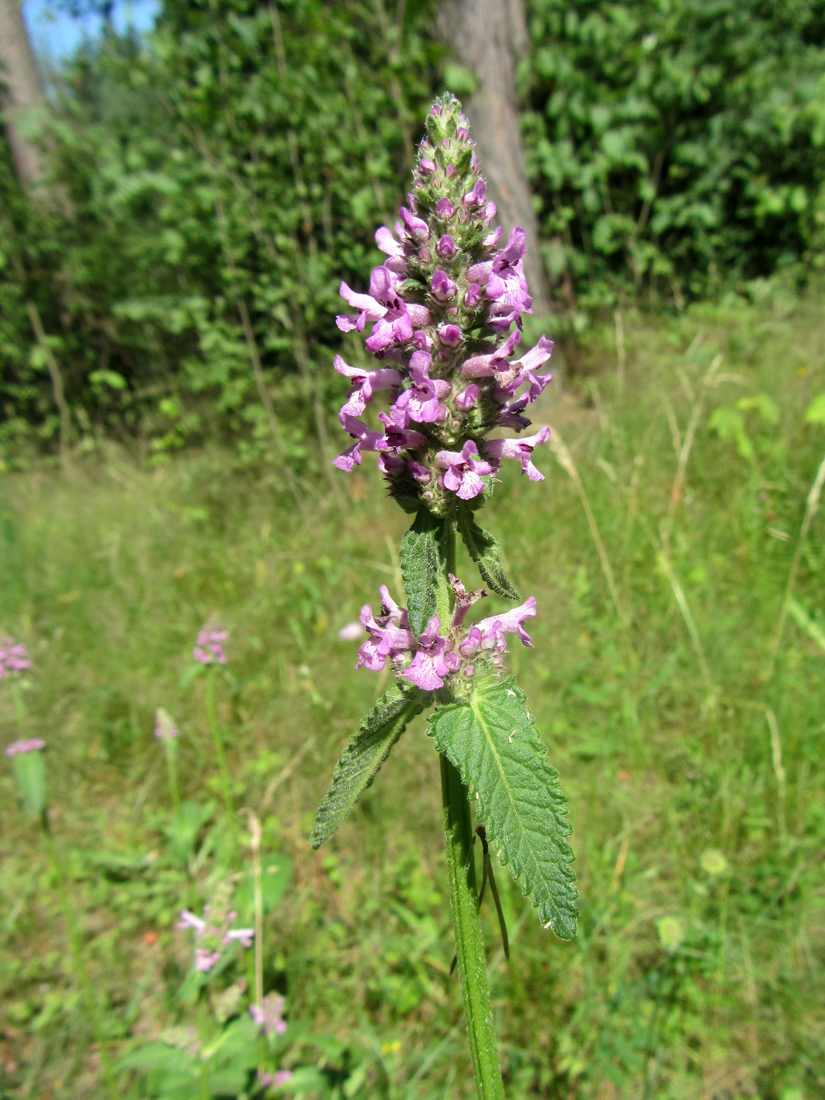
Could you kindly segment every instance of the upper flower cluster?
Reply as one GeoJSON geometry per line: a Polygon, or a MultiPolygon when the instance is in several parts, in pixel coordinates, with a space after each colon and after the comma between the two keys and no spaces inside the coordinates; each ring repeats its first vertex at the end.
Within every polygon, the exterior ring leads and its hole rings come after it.
{"type": "Polygon", "coordinates": [[[532,480],[544,478],[531,461],[532,448],[550,438],[548,428],[522,440],[486,440],[488,433],[499,426],[521,431],[531,423],[522,412],[546,387],[552,375],[537,373],[550,357],[553,343],[542,336],[537,346],[516,360],[512,359],[521,338],[522,314],[531,312],[531,300],[524,275],[525,230],[514,227],[505,246],[500,248],[501,229],[490,230],[496,204],[489,202],[464,113],[455,97],[445,96],[432,107],[419,151],[412,187],[393,234],[387,226],[376,231],[376,243],[388,258],[371,272],[369,294],[358,293],[342,282],[341,293],[354,312],[337,316],[340,330],[366,333],[366,349],[385,365],[370,370],[350,366],[338,355],[334,367],[351,382],[351,391],[339,414],[342,425],[355,441],[334,463],[342,470],[351,470],[365,450],[374,451],[393,493],[405,507],[425,506],[441,515],[454,495],[467,501],[484,492],[484,478],[494,476],[502,458],[515,458],[532,480]],[[384,430],[373,431],[359,418],[378,391],[389,391],[390,409],[378,415],[384,430]]]}
{"type": "Polygon", "coordinates": [[[450,574],[455,600],[451,624],[444,634],[440,633],[442,625],[439,616],[430,617],[426,630],[416,638],[411,631],[407,611],[393,601],[385,585],[380,588],[383,603],[379,614],[375,616],[370,605],[362,607],[360,621],[370,635],[360,648],[356,668],[365,667],[374,671],[382,671],[389,657],[399,676],[426,692],[441,689],[448,678],[459,675],[469,679],[475,675],[477,659],[481,658],[501,669],[501,657],[506,649],[505,633],[517,633],[525,646],[533,646],[523,621],[536,615],[536,599],[531,597],[518,607],[499,615],[492,616],[464,629],[464,620],[469,607],[488,593],[483,589],[467,593],[462,582],[450,574]]]}

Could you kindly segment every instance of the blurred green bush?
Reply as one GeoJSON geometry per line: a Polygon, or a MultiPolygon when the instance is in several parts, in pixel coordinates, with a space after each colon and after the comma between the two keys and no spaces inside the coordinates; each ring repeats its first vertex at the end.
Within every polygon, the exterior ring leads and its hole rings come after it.
{"type": "Polygon", "coordinates": [[[575,0],[530,0],[532,53],[520,70],[521,93],[529,105],[524,124],[530,175],[539,206],[546,266],[567,297],[589,307],[643,293],[681,305],[685,297],[712,294],[735,280],[766,276],[783,267],[825,263],[825,4],[820,0],[794,0],[778,5],[761,0],[575,0]]]}

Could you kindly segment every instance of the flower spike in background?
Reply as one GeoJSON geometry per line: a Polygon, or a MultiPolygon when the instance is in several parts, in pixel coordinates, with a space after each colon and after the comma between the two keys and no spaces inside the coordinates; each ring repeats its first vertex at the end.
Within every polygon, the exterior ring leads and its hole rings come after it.
{"type": "MultiPolygon", "coordinates": [[[[355,668],[394,673],[394,681],[375,704],[341,756],[315,822],[310,842],[316,848],[332,837],[374,778],[409,722],[433,706],[428,731],[440,756],[444,816],[457,957],[477,1089],[482,1100],[500,1100],[504,1094],[491,1016],[473,851],[473,808],[483,837],[506,863],[544,924],[565,940],[576,935],[576,891],[565,801],[524,696],[502,665],[509,633],[533,647],[524,623],[538,613],[534,596],[522,601],[505,570],[498,541],[476,523],[476,514],[491,496],[503,459],[515,459],[530,482],[545,480],[534,460],[534,449],[550,440],[547,426],[530,436],[490,439],[491,432],[504,428],[520,433],[531,424],[524,410],[541,395],[553,376],[542,372],[554,344],[543,335],[536,346],[514,358],[521,342],[522,318],[533,306],[524,275],[525,230],[512,227],[503,246],[469,132],[469,124],[456,98],[445,94],[430,109],[409,193],[393,231],[384,225],[375,235],[386,260],[372,271],[368,294],[341,283],[341,294],[353,312],[336,317],[340,331],[359,333],[378,365],[368,370],[335,359],[334,367],[352,387],[338,417],[354,442],[334,462],[347,473],[373,451],[393,498],[415,518],[399,550],[406,606],[402,608],[382,585],[380,610],[364,605],[359,619],[366,633],[355,668]],[[469,592],[456,575],[456,540],[460,535],[486,586],[469,592]],[[491,594],[519,605],[471,623],[471,606],[491,594]],[[368,423],[369,405],[381,393],[389,406],[368,423]]],[[[340,634],[351,638],[356,624],[348,624],[340,634]]]]}

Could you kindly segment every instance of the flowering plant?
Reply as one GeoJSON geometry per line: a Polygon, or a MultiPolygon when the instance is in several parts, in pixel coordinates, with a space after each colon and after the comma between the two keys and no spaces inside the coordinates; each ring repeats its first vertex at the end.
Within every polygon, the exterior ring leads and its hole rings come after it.
{"type": "Polygon", "coordinates": [[[565,940],[576,932],[575,886],[565,801],[522,692],[501,666],[508,633],[531,645],[524,623],[537,613],[535,598],[466,626],[469,607],[489,594],[486,588],[468,592],[456,575],[456,539],[460,536],[489,590],[516,604],[521,600],[504,568],[498,541],[475,521],[478,510],[491,496],[502,459],[514,459],[533,482],[544,478],[533,462],[534,449],[549,440],[549,428],[523,438],[489,438],[495,428],[523,431],[531,423],[523,413],[551,381],[550,373],[540,373],[554,346],[543,335],[535,348],[514,359],[531,301],[524,276],[525,232],[516,226],[502,248],[501,229],[491,229],[496,207],[488,200],[466,119],[456,98],[446,94],[431,107],[414,171],[414,182],[393,232],[382,226],[375,237],[387,259],[370,274],[369,293],[358,293],[342,282],[341,294],[353,311],[336,318],[342,332],[359,332],[379,365],[367,370],[335,357],[335,369],[350,381],[351,391],[339,414],[342,426],[354,441],[334,462],[339,469],[350,472],[371,451],[394,499],[415,517],[399,551],[407,606],[399,606],[382,586],[380,611],[364,605],[360,619],[368,634],[356,666],[379,672],[390,661],[397,680],[378,700],[342,754],[310,837],[316,848],[332,836],[373,779],[411,719],[435,705],[428,727],[440,756],[449,871],[459,966],[477,1087],[482,1097],[501,1097],[502,1087],[489,1004],[473,856],[472,805],[489,841],[549,927],[565,940]],[[388,394],[389,410],[378,413],[379,431],[361,419],[378,393],[388,394]]]}

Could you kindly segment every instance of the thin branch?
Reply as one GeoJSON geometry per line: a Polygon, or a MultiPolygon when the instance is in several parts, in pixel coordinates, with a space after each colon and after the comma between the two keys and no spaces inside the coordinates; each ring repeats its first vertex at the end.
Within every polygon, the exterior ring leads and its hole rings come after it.
{"type": "Polygon", "coordinates": [[[60,425],[59,446],[61,465],[65,468],[68,462],[68,453],[71,426],[70,411],[65,399],[62,376],[58,365],[47,339],[37,307],[31,299],[27,299],[25,306],[38,343],[43,353],[50,376],[56,405],[59,413],[60,425]]]}

